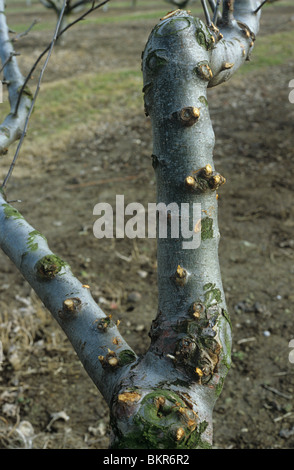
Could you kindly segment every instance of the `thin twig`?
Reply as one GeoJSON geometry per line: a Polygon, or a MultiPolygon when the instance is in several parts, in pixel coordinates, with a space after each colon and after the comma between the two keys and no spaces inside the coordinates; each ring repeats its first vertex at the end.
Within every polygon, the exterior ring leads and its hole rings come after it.
{"type": "MultiPolygon", "coordinates": [[[[27,85],[27,84],[31,77],[38,64],[43,57],[50,48],[50,44],[49,44],[46,49],[42,52],[36,61],[33,65],[24,82],[19,93],[18,99],[16,105],[14,113],[16,116],[21,98],[21,97],[27,85]]],[[[88,10],[83,14],[75,20],[70,23],[63,29],[58,33],[57,38],[58,39],[59,39],[61,35],[65,33],[68,29],[78,22],[82,20],[89,14],[110,1],[111,0],[105,0],[97,5],[95,7],[95,0],[94,0],[90,9],[88,10]]]]}
{"type": "Polygon", "coordinates": [[[30,71],[24,82],[19,94],[14,113],[16,116],[21,96],[29,78],[30,78],[37,65],[46,52],[48,53],[46,60],[42,68],[40,73],[38,83],[31,104],[30,108],[27,115],[22,133],[12,162],[8,172],[5,178],[1,187],[1,190],[4,191],[15,166],[19,153],[20,149],[25,137],[30,117],[32,113],[40,88],[41,80],[42,82],[43,75],[47,66],[54,46],[57,40],[63,33],[77,22],[82,20],[86,15],[107,3],[110,0],[105,0],[99,4],[95,6],[95,0],[92,0],[92,7],[86,12],[78,18],[68,25],[60,32],[58,33],[59,28],[64,15],[65,10],[67,5],[67,0],[64,0],[64,4],[59,16],[52,41],[39,57],[30,71]]]}
{"type": "Polygon", "coordinates": [[[233,14],[234,12],[234,1],[236,0],[223,0],[223,14],[222,16],[224,25],[230,25],[232,22],[234,18],[233,14]]]}
{"type": "Polygon", "coordinates": [[[12,39],[11,41],[14,42],[18,41],[21,38],[27,35],[38,21],[38,20],[35,19],[29,27],[28,29],[23,32],[18,34],[13,38],[12,39]]]}
{"type": "Polygon", "coordinates": [[[221,1],[222,0],[217,0],[217,1],[214,12],[212,21],[213,23],[214,24],[215,24],[219,13],[219,9],[221,1]]]}
{"type": "MultiPolygon", "coordinates": [[[[9,56],[3,64],[0,70],[0,72],[1,74],[7,64],[11,61],[12,57],[19,55],[20,55],[20,54],[13,51],[14,52],[11,52],[9,56]]],[[[3,84],[3,81],[2,82],[3,84]]]]}
{"type": "Polygon", "coordinates": [[[266,4],[268,0],[264,0],[259,6],[253,13],[255,14],[258,13],[259,10],[266,4]]]}
{"type": "Polygon", "coordinates": [[[274,422],[278,422],[289,417],[293,415],[293,412],[289,412],[285,413],[285,414],[274,419],[273,420],[274,422]]]}
{"type": "Polygon", "coordinates": [[[206,2],[206,0],[201,0],[202,5],[206,20],[207,25],[210,26],[211,24],[211,20],[208,8],[206,2]]]}
{"type": "Polygon", "coordinates": [[[64,0],[63,6],[60,13],[59,19],[58,19],[53,38],[51,42],[48,54],[45,62],[42,68],[40,73],[39,78],[35,92],[32,100],[31,105],[26,118],[24,128],[13,159],[8,172],[3,182],[2,187],[3,191],[6,187],[9,179],[12,173],[19,155],[19,152],[24,139],[25,138],[29,120],[31,115],[39,92],[42,79],[52,53],[58,35],[58,31],[63,17],[66,6],[67,0],[64,0]]]}
{"type": "Polygon", "coordinates": [[[216,5],[215,0],[208,0],[208,2],[211,8],[212,12],[214,12],[215,8],[216,5]]]}
{"type": "Polygon", "coordinates": [[[281,392],[278,390],[272,387],[265,384],[262,384],[263,388],[264,388],[269,391],[277,395],[287,399],[292,399],[292,395],[284,394],[286,393],[281,392]]]}

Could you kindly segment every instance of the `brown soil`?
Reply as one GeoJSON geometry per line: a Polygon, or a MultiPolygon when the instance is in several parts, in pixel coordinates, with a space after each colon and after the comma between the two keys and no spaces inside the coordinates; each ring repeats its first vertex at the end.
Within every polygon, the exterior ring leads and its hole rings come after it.
{"type": "MultiPolygon", "coordinates": [[[[289,81],[294,78],[294,61],[284,66],[233,78],[228,84],[209,91],[210,110],[216,135],[215,164],[219,172],[227,177],[227,184],[221,189],[219,201],[220,259],[223,281],[233,325],[233,365],[214,413],[214,447],[219,448],[290,448],[294,447],[294,365],[289,360],[289,342],[294,336],[293,315],[294,237],[293,189],[293,128],[294,106],[288,102],[289,81]]],[[[98,202],[114,203],[116,194],[124,194],[126,203],[136,201],[145,205],[155,200],[154,176],[150,156],[152,152],[151,127],[141,108],[135,115],[125,110],[125,117],[101,122],[73,137],[67,147],[56,141],[47,148],[23,154],[9,188],[9,198],[24,200],[17,207],[33,226],[44,233],[52,249],[70,263],[75,274],[91,287],[92,294],[106,312],[121,320],[120,331],[138,354],[143,354],[149,345],[148,330],[156,312],[156,246],[152,240],[96,240],[93,235],[93,207],[98,202]],[[138,293],[133,300],[129,295],[134,292],[138,293]]],[[[0,380],[0,448],[25,446],[15,429],[22,420],[32,424],[33,448],[105,449],[108,445],[108,410],[104,401],[84,371],[64,334],[5,255],[0,254],[0,333],[5,348],[0,380]],[[52,413],[60,413],[59,418],[52,422],[52,413]]],[[[65,46],[55,52],[53,66],[48,68],[45,80],[50,81],[89,69],[99,70],[140,65],[140,56],[154,21],[123,22],[112,26],[78,25],[68,36],[65,46]]],[[[18,45],[25,65],[48,43],[49,35],[33,32],[18,45]]],[[[262,22],[262,34],[275,29],[277,16],[265,10],[262,22]]],[[[279,22],[288,25],[289,12],[284,8],[279,22]]]]}

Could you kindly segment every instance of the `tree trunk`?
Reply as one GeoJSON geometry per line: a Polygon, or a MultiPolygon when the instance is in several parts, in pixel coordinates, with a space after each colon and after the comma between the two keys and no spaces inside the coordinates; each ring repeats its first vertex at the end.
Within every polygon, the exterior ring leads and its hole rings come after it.
{"type": "MultiPolygon", "coordinates": [[[[150,331],[151,343],[149,351],[132,369],[132,373],[122,381],[112,408],[113,446],[124,448],[206,448],[212,445],[212,411],[230,366],[231,330],[221,279],[218,256],[219,232],[217,214],[217,190],[226,179],[215,171],[213,161],[214,135],[209,115],[207,96],[207,88],[227,80],[249,54],[258,25],[258,15],[252,12],[260,2],[235,1],[235,15],[251,25],[239,27],[232,17],[233,2],[225,2],[223,14],[223,35],[213,24],[209,29],[203,22],[180,10],[168,14],[152,31],[143,54],[142,66],[144,78],[145,112],[151,117],[153,133],[153,163],[157,185],[157,203],[171,208],[169,220],[171,225],[176,222],[177,215],[171,209],[186,203],[190,207],[189,220],[193,220],[193,204],[201,204],[201,221],[193,221],[194,231],[202,233],[200,247],[185,246],[186,239],[181,232],[179,238],[157,236],[159,311],[150,331]]],[[[182,224],[186,215],[180,211],[178,221],[182,224]]]]}
{"type": "Polygon", "coordinates": [[[188,4],[190,0],[164,0],[167,2],[172,4],[181,9],[184,9],[188,4]]]}

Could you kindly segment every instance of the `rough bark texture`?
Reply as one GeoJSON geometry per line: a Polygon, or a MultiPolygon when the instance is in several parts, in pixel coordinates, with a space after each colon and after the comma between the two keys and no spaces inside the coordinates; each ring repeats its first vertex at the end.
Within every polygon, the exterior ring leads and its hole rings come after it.
{"type": "MultiPolygon", "coordinates": [[[[212,412],[230,365],[231,330],[220,273],[218,254],[219,233],[217,207],[217,191],[226,179],[215,170],[213,161],[214,135],[208,109],[207,88],[226,81],[248,57],[258,30],[259,14],[253,13],[260,2],[252,0],[224,1],[222,20],[215,26],[212,22],[208,26],[185,11],[177,10],[164,17],[152,31],[143,54],[145,110],[152,120],[154,148],[153,162],[157,183],[157,203],[168,205],[174,202],[180,209],[185,202],[190,209],[190,221],[194,204],[201,204],[201,217],[193,226],[194,231],[199,233],[201,240],[200,246],[192,249],[185,247],[186,238],[180,233],[179,237],[158,238],[158,312],[150,330],[151,343],[149,351],[139,359],[120,335],[117,327],[94,302],[87,287],[76,280],[67,264],[51,252],[44,237],[26,222],[18,211],[8,204],[0,190],[0,246],[23,274],[66,333],[88,373],[110,406],[113,448],[133,449],[138,448],[184,449],[209,448],[212,443],[212,412]]],[[[171,225],[175,220],[172,212],[167,219],[171,225]]],[[[180,212],[177,221],[182,224],[184,214],[180,212]]]]}

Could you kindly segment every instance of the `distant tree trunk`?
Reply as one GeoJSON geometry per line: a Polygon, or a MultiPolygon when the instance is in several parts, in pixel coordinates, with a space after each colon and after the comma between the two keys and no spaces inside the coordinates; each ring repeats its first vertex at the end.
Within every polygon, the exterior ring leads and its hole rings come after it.
{"type": "MultiPolygon", "coordinates": [[[[144,51],[142,61],[145,107],[146,114],[150,116],[153,130],[153,165],[156,175],[159,218],[164,215],[169,226],[166,237],[161,236],[159,223],[157,238],[158,274],[158,311],[150,330],[151,345],[144,357],[138,357],[121,336],[118,327],[110,316],[106,316],[94,301],[88,288],[75,278],[67,263],[50,251],[45,237],[27,223],[20,213],[7,202],[3,187],[0,191],[0,246],[28,281],[69,338],[87,372],[109,405],[111,418],[111,448],[188,449],[209,448],[212,444],[212,412],[230,366],[231,328],[221,279],[218,255],[219,234],[217,208],[217,191],[226,179],[215,170],[213,161],[214,135],[208,110],[207,89],[228,80],[250,55],[259,26],[258,0],[224,0],[221,20],[216,28],[203,1],[206,24],[182,10],[169,13],[153,28],[144,51]]],[[[23,104],[17,116],[10,115],[0,128],[0,153],[5,154],[10,143],[18,138],[29,93],[22,96],[23,104]]],[[[5,68],[7,79],[16,86],[9,85],[11,105],[15,102],[22,80],[14,58],[5,68]]],[[[10,55],[11,49],[4,15],[0,15],[0,47],[2,64],[10,55]]],[[[213,3],[209,2],[215,16],[217,12],[213,3]]],[[[4,11],[4,1],[0,0],[0,9],[4,11]]]]}
{"type": "Polygon", "coordinates": [[[183,9],[189,4],[190,0],[164,0],[168,3],[170,3],[176,6],[181,9],[183,9]]]}

